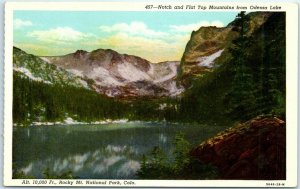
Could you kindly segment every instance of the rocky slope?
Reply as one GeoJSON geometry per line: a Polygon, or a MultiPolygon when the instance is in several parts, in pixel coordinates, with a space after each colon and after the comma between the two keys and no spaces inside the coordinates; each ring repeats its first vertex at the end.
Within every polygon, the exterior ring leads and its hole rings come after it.
{"type": "Polygon", "coordinates": [[[205,163],[209,163],[217,167],[220,171],[221,175],[221,179],[243,179],[252,180],[250,179],[259,180],[284,180],[286,171],[285,163],[286,161],[286,127],[285,122],[275,117],[257,117],[257,118],[231,128],[206,141],[191,151],[191,155],[205,163]]]}
{"type": "Polygon", "coordinates": [[[177,74],[177,70],[179,66],[179,62],[173,61],[158,63],[151,63],[146,60],[136,56],[124,54],[119,54],[118,52],[108,49],[99,49],[91,52],[80,50],[64,56],[46,57],[40,57],[45,61],[68,71],[69,72],[79,76],[93,81],[93,88],[98,92],[108,96],[121,97],[152,96],[158,97],[165,96],[175,96],[183,92],[183,88],[176,85],[175,79],[177,74]]]}
{"type": "MultiPolygon", "coordinates": [[[[202,27],[198,30],[192,32],[191,37],[189,41],[186,46],[185,51],[181,60],[180,73],[179,78],[180,82],[186,86],[188,86],[192,77],[200,77],[204,74],[211,71],[214,66],[214,63],[218,63],[218,59],[226,59],[230,55],[228,51],[231,44],[233,40],[239,36],[236,26],[236,20],[229,24],[225,27],[217,28],[219,27],[202,27]]],[[[258,28],[263,24],[272,13],[264,12],[255,12],[247,14],[248,26],[246,35],[250,35],[258,28]]]]}
{"type": "Polygon", "coordinates": [[[28,78],[32,80],[42,82],[48,84],[53,84],[66,85],[78,87],[83,87],[91,90],[91,86],[88,83],[83,77],[75,75],[64,70],[54,65],[49,64],[40,58],[36,56],[28,54],[20,49],[15,47],[13,49],[13,66],[14,74],[18,74],[22,77],[28,78]]]}

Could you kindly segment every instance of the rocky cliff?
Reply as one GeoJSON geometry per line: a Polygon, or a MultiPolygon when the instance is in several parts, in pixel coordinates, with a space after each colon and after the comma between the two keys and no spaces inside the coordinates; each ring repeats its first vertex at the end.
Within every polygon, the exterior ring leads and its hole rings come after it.
{"type": "MultiPolygon", "coordinates": [[[[181,62],[178,80],[187,87],[190,83],[191,80],[195,77],[200,77],[204,74],[211,71],[215,64],[220,60],[224,60],[230,56],[229,49],[231,45],[233,40],[239,36],[238,29],[236,25],[237,20],[235,20],[224,27],[219,28],[217,27],[202,27],[198,30],[192,32],[191,37],[186,46],[185,51],[182,57],[181,62]]],[[[264,12],[255,12],[247,14],[247,30],[246,35],[249,36],[258,28],[263,24],[272,13],[264,12]]]]}

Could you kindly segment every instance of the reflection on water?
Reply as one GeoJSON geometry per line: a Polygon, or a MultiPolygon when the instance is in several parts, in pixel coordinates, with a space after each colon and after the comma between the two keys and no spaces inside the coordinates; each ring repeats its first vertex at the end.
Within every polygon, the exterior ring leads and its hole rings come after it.
{"type": "Polygon", "coordinates": [[[132,179],[136,178],[135,173],[140,167],[140,162],[142,155],[147,153],[155,146],[159,146],[167,153],[171,154],[171,147],[176,133],[183,132],[192,143],[196,144],[218,132],[222,128],[214,127],[197,127],[184,125],[182,126],[153,124],[133,123],[128,123],[124,124],[103,125],[93,126],[49,126],[20,128],[14,129],[13,144],[13,160],[17,168],[26,174],[31,175],[37,178],[43,178],[43,172],[47,167],[52,174],[61,174],[67,171],[72,171],[73,175],[80,178],[119,179],[132,179]]]}
{"type": "Polygon", "coordinates": [[[159,136],[159,141],[162,143],[166,143],[167,142],[167,138],[162,132],[159,136]]]}
{"type": "Polygon", "coordinates": [[[50,157],[44,160],[34,161],[30,162],[27,166],[20,168],[25,174],[29,174],[43,176],[39,174],[45,171],[40,167],[45,167],[46,164],[49,168],[51,173],[62,173],[70,170],[76,175],[88,175],[88,178],[96,178],[100,175],[105,178],[115,177],[114,174],[118,178],[125,178],[132,177],[135,173],[140,167],[139,161],[135,158],[129,160],[128,157],[138,157],[137,150],[131,147],[123,146],[107,145],[106,147],[90,152],[91,151],[81,154],[75,154],[64,158],[60,158],[50,157]]]}
{"type": "Polygon", "coordinates": [[[33,167],[33,163],[30,163],[29,165],[23,168],[21,168],[21,172],[22,170],[25,174],[29,174],[31,172],[33,167]]]}

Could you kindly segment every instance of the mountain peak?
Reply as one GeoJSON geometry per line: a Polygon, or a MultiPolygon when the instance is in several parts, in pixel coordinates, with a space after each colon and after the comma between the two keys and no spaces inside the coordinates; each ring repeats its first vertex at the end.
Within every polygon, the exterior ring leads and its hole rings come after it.
{"type": "MultiPolygon", "coordinates": [[[[226,53],[232,43],[232,41],[238,37],[239,35],[237,28],[238,28],[239,19],[237,18],[225,27],[214,27],[216,26],[200,27],[197,31],[193,31],[191,37],[186,46],[181,62],[180,70],[180,74],[178,78],[182,79],[181,83],[187,86],[190,85],[189,79],[191,75],[203,77],[201,76],[211,71],[216,60],[221,55],[223,51],[226,53]]],[[[273,13],[269,12],[254,12],[252,13],[246,14],[247,20],[247,29],[246,36],[249,36],[261,26],[273,13]]]]}
{"type": "Polygon", "coordinates": [[[74,58],[80,58],[87,54],[88,52],[84,50],[78,50],[73,54],[74,58]]]}

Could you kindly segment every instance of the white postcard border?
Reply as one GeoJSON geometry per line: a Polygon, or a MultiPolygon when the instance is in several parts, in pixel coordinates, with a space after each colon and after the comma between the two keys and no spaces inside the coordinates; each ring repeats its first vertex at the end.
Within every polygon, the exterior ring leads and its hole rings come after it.
{"type": "MultiPolygon", "coordinates": [[[[109,181],[117,181],[115,180],[100,180],[108,183],[104,185],[98,184],[86,184],[86,180],[81,179],[67,180],[57,179],[56,182],[63,181],[73,181],[72,186],[78,186],[129,187],[219,187],[269,187],[265,183],[285,183],[284,187],[294,187],[297,183],[297,135],[297,111],[298,99],[297,100],[298,85],[298,5],[291,3],[225,3],[221,2],[217,3],[199,2],[178,2],[174,3],[168,2],[136,2],[132,3],[128,2],[38,2],[7,2],[5,8],[5,35],[4,84],[5,91],[4,92],[4,186],[71,186],[70,184],[51,184],[48,178],[47,184],[33,184],[25,185],[21,183],[25,180],[31,180],[42,181],[47,179],[12,179],[12,133],[13,128],[12,123],[12,89],[13,85],[12,72],[13,23],[13,10],[54,10],[77,11],[169,11],[196,11],[194,10],[146,10],[145,5],[157,5],[161,4],[166,5],[186,5],[190,4],[202,5],[206,6],[213,5],[219,6],[226,5],[236,6],[241,5],[250,7],[251,5],[266,6],[281,6],[282,10],[266,10],[269,11],[286,11],[286,17],[286,82],[287,86],[286,101],[286,120],[287,125],[286,130],[287,139],[286,144],[287,154],[286,159],[287,163],[286,180],[267,181],[263,180],[120,180],[121,185],[117,184],[109,184],[109,181]],[[131,181],[136,185],[125,185],[125,181],[129,183],[131,181]],[[76,181],[82,181],[83,184],[76,184],[76,181]]],[[[198,10],[201,11],[234,11],[232,10],[198,10]]],[[[267,11],[265,10],[249,10],[252,11],[267,11]]],[[[91,181],[101,181],[99,180],[88,180],[91,181]]]]}

